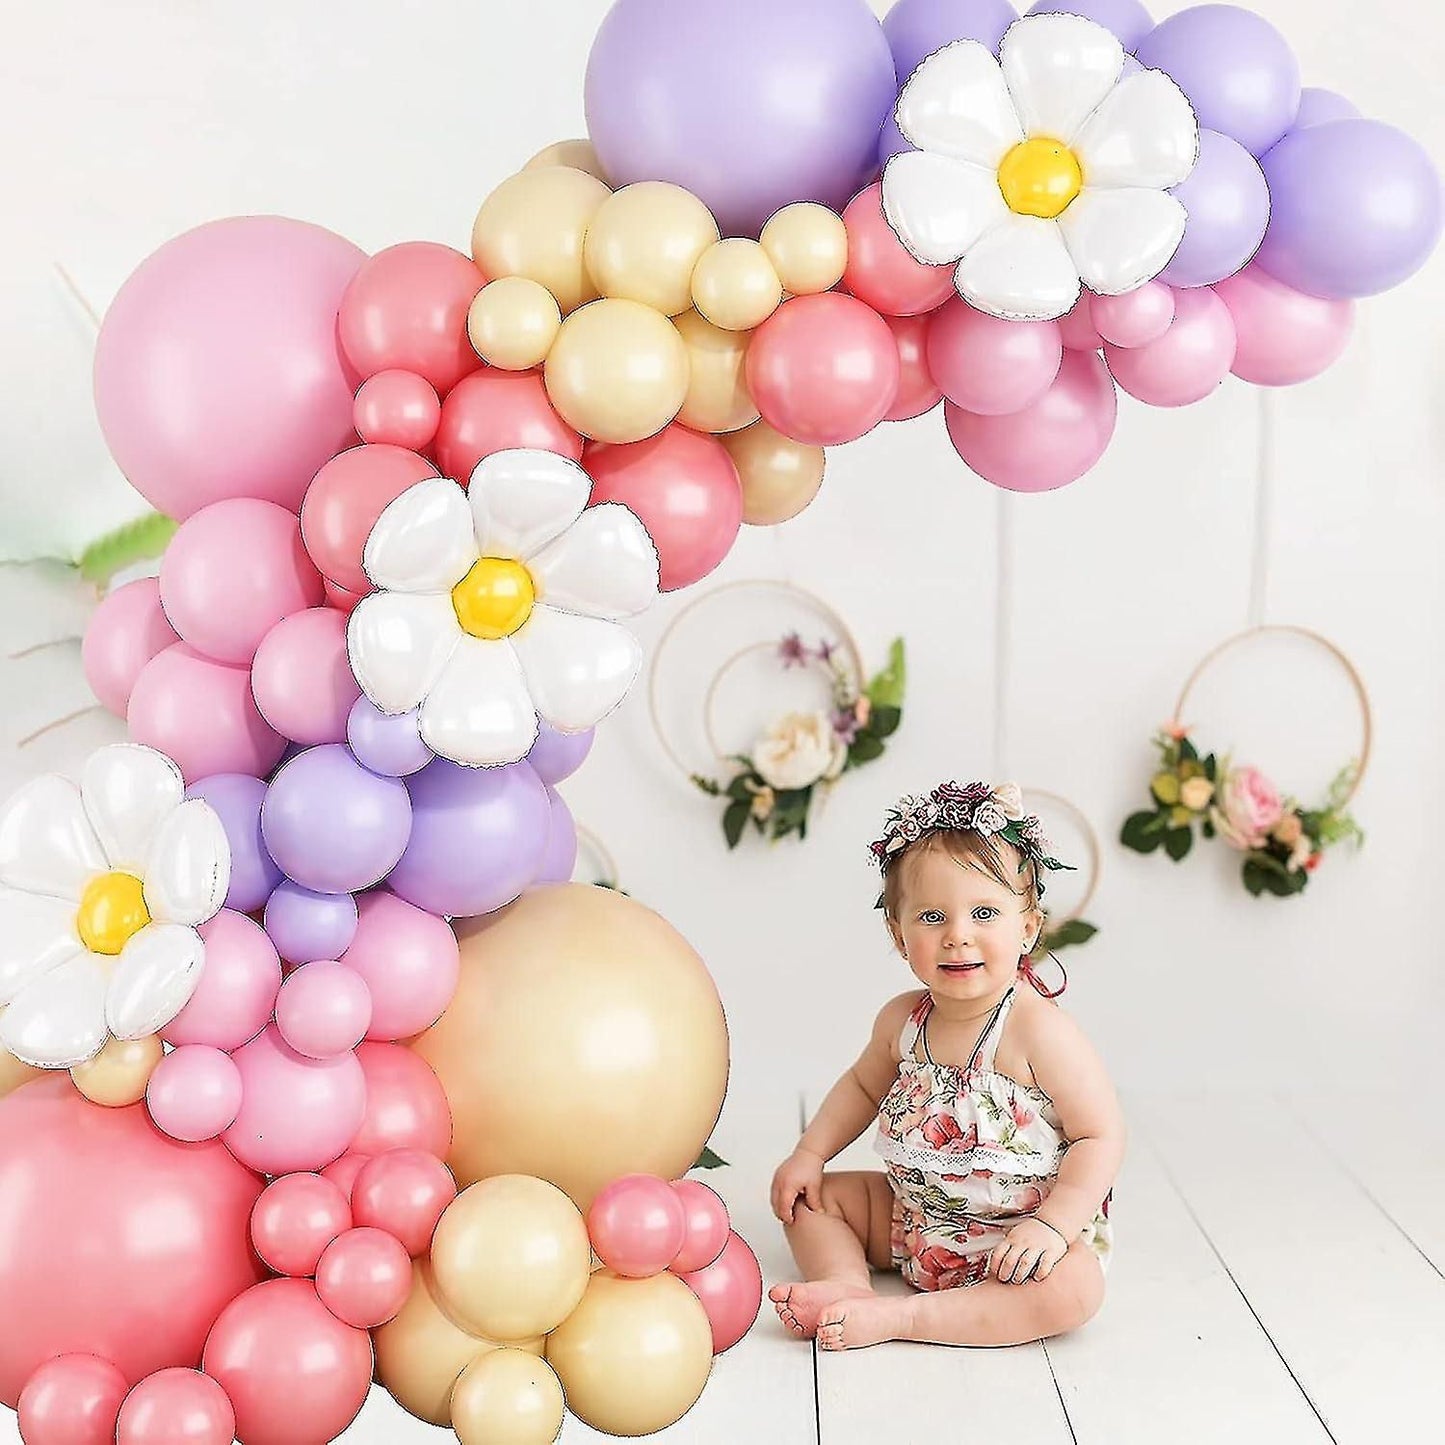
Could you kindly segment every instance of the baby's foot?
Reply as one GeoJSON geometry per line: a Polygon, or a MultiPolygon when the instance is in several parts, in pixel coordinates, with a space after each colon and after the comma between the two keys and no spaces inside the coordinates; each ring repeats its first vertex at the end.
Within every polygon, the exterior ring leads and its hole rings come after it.
{"type": "Polygon", "coordinates": [[[812,1338],[817,1330],[820,1312],[840,1299],[870,1297],[873,1292],[850,1281],[820,1280],[808,1282],[796,1282],[776,1285],[768,1292],[781,1321],[790,1332],[801,1338],[812,1338]]]}
{"type": "Polygon", "coordinates": [[[910,1300],[905,1297],[882,1297],[874,1296],[843,1298],[820,1311],[816,1332],[817,1345],[824,1350],[842,1350],[867,1347],[884,1341],[906,1338],[910,1300]]]}

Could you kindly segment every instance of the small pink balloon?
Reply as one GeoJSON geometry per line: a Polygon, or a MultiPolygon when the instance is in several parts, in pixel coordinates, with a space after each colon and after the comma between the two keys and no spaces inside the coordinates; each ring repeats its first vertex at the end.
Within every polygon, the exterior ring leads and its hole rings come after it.
{"type": "Polygon", "coordinates": [[[689,1274],[710,1264],[721,1254],[732,1230],[732,1220],[728,1218],[728,1207],[707,1185],[696,1179],[677,1179],[672,1186],[672,1191],[682,1201],[683,1217],[686,1227],[686,1236],[671,1266],[678,1274],[689,1274]]]}
{"type": "Polygon", "coordinates": [[[168,1052],[151,1074],[146,1093],[147,1108],[155,1125],[172,1138],[187,1143],[215,1138],[234,1123],[242,1101],[242,1083],[240,1073],[227,1053],[205,1045],[186,1045],[168,1052]]]}
{"type": "Polygon", "coordinates": [[[903,317],[884,317],[892,332],[898,347],[900,364],[900,382],[896,397],[884,420],[897,421],[912,419],[929,411],[942,399],[943,393],[929,371],[927,361],[927,340],[936,312],[922,315],[903,317]]]}
{"type": "Polygon", "coordinates": [[[362,599],[361,595],[339,586],[328,579],[324,579],[324,588],[327,605],[349,617],[350,613],[362,599]]]}
{"type": "Polygon", "coordinates": [[[380,1229],[397,1239],[412,1258],[427,1253],[440,1216],[457,1193],[454,1177],[442,1160],[419,1149],[398,1149],[365,1161],[355,1177],[350,1194],[355,1224],[380,1229]]]}
{"type": "Polygon", "coordinates": [[[393,1236],[379,1229],[363,1227],[350,1230],[327,1247],[316,1270],[316,1287],[322,1303],[342,1322],[360,1329],[373,1329],[394,1317],[406,1301],[412,1285],[411,1256],[393,1236]]]}
{"type": "Polygon", "coordinates": [[[434,387],[423,377],[400,369],[379,372],[365,382],[357,393],[354,410],[354,425],[363,442],[389,444],[419,452],[429,446],[436,434],[441,414],[441,402],[434,387]]]}
{"type": "Polygon", "coordinates": [[[976,414],[999,415],[1014,413],[1036,402],[1053,383],[1061,366],[1063,348],[1058,326],[1053,322],[1006,321],[978,311],[958,297],[938,310],[929,334],[927,354],[929,371],[944,394],[952,403],[976,414]]]}
{"type": "Polygon", "coordinates": [[[1064,347],[1071,350],[1086,351],[1100,351],[1104,340],[1093,324],[1091,311],[1094,294],[1082,289],[1080,295],[1072,309],[1057,321],[1064,347]]]}
{"type": "Polygon", "coordinates": [[[88,684],[104,707],[124,719],[131,692],[141,671],[156,655],[179,640],[162,608],[157,577],[137,579],[113,591],[99,603],[87,624],[82,645],[82,665],[88,684]]]}
{"type": "Polygon", "coordinates": [[[460,970],[459,949],[454,932],[446,920],[408,903],[386,890],[367,893],[358,899],[358,925],[352,942],[340,959],[366,982],[372,1000],[372,1016],[367,1038],[384,1041],[409,1038],[426,1030],[439,1019],[455,993],[460,970]]]}
{"type": "Polygon", "coordinates": [[[349,666],[346,638],[347,615],[332,607],[315,607],[293,613],[274,626],[259,644],[252,667],[252,687],[258,710],[273,728],[291,741],[307,745],[345,741],[348,715],[362,692],[349,666]]]}
{"type": "Polygon", "coordinates": [[[952,266],[930,266],[915,259],[898,238],[883,213],[881,183],[873,183],[856,195],[842,214],[847,236],[847,264],[841,284],[848,292],[879,313],[896,316],[920,314],[935,309],[955,294],[952,266]]]}
{"type": "Polygon", "coordinates": [[[413,1051],[392,1043],[366,1042],[355,1051],[365,1078],[365,1116],[350,1145],[351,1152],[375,1156],[397,1149],[418,1149],[444,1159],[449,1152],[452,1135],[452,1117],[442,1085],[429,1065],[413,1051]]]}
{"type": "Polygon", "coordinates": [[[1106,344],[1105,357],[1114,378],[1124,391],[1153,406],[1178,407],[1199,401],[1214,391],[1228,374],[1235,357],[1236,333],[1229,310],[1210,287],[1182,289],[1175,294],[1175,318],[1164,335],[1146,345],[1127,349],[1106,344]]]}
{"type": "Polygon", "coordinates": [[[733,1231],[718,1259],[706,1267],[680,1276],[702,1303],[712,1328],[714,1353],[721,1354],[742,1339],[756,1318],[762,1299],[762,1274],[756,1256],[743,1239],[733,1231]]]}
{"type": "Polygon", "coordinates": [[[68,1354],[47,1361],[33,1373],[18,1399],[18,1423],[22,1439],[29,1445],[112,1445],[117,1417],[128,1388],[125,1378],[116,1365],[92,1355],[68,1354]]]}
{"type": "Polygon", "coordinates": [[[1167,285],[1158,281],[1151,281],[1133,291],[1118,296],[1095,296],[1090,303],[1090,314],[1094,325],[1104,340],[1118,347],[1131,348],[1143,346],[1162,337],[1175,318],[1175,292],[1167,285]]]}
{"type": "Polygon", "coordinates": [[[206,946],[206,962],[196,989],[186,1007],[161,1031],[163,1040],[173,1045],[205,1045],[230,1053],[256,1037],[270,1020],[282,979],[280,959],[263,928],[245,915],[225,908],[198,930],[206,946]]]}
{"type": "Polygon", "coordinates": [[[250,1219],[250,1238],[258,1256],[276,1273],[296,1277],[312,1276],[325,1249],[352,1226],[351,1210],[340,1188],[332,1181],[314,1173],[295,1173],[276,1179],[258,1198],[250,1219]]]}
{"type": "Polygon", "coordinates": [[[1353,301],[1320,299],[1296,291],[1252,264],[1238,274],[1214,285],[1213,289],[1226,306],[1235,325],[1237,347],[1231,371],[1243,380],[1260,385],[1279,386],[1297,384],[1323,372],[1342,354],[1352,334],[1355,308],[1353,301]]]}
{"type": "Polygon", "coordinates": [[[371,1160],[371,1156],[348,1152],[321,1171],[323,1177],[336,1184],[348,1201],[352,1199],[355,1182],[361,1172],[371,1160]]]}
{"type": "Polygon", "coordinates": [[[175,1368],[157,1372],[135,1386],[122,1406],[116,1428],[115,1445],[231,1445],[235,1432],[235,1413],[222,1387],[214,1380],[196,1370],[175,1368]]]}
{"type": "Polygon", "coordinates": [[[587,1212],[586,1223],[594,1251],[606,1266],[623,1276],[641,1278],[659,1274],[670,1266],[687,1239],[686,1213],[682,1202],[666,1180],[646,1174],[631,1174],[615,1180],[597,1194],[587,1212]]]}
{"type": "Polygon", "coordinates": [[[551,451],[580,462],[584,443],[579,433],[570,428],[551,405],[541,375],[535,371],[512,373],[489,368],[462,379],[445,398],[434,447],[441,473],[468,487],[473,470],[481,459],[504,449],[529,448],[551,451]]]}
{"type": "Polygon", "coordinates": [[[313,1059],[328,1059],[351,1051],[366,1035],[372,1012],[370,993],[362,977],[342,963],[316,960],[300,967],[284,981],[276,1002],[276,1024],[281,1035],[294,1050],[313,1059]]]}

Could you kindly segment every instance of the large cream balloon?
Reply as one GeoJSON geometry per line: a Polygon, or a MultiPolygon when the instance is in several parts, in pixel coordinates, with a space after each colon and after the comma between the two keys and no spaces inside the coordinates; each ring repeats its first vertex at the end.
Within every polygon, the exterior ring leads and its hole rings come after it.
{"type": "Polygon", "coordinates": [[[732,432],[749,425],[760,417],[746,386],[745,369],[749,333],[724,330],[712,324],[692,309],[673,319],[686,347],[689,361],[689,381],[687,394],[677,421],[695,430],[712,433],[732,432]]]}
{"type": "Polygon", "coordinates": [[[533,888],[503,910],[457,923],[462,967],[455,997],[440,1021],[414,1044],[442,1081],[455,1122],[449,1163],[461,1186],[502,1173],[524,1173],[551,1180],[584,1211],[601,1188],[621,1175],[641,1172],[675,1180],[695,1163],[716,1122],[726,1090],[728,1063],[727,1029],[716,989],[701,959],[682,936],[657,914],[617,891],[583,883],[533,888]]]}
{"type": "Polygon", "coordinates": [[[701,1395],[711,1370],[713,1342],[708,1318],[699,1300],[678,1277],[666,1272],[644,1279],[622,1278],[605,1269],[593,1275],[583,1302],[547,1340],[546,1357],[563,1384],[569,1409],[592,1428],[619,1436],[637,1436],[660,1430],[680,1419],[701,1395]]]}
{"type": "Polygon", "coordinates": [[[567,139],[545,147],[530,159],[523,168],[527,170],[553,166],[565,166],[580,170],[606,182],[606,173],[594,148],[588,139],[567,139]]]}
{"type": "Polygon", "coordinates": [[[40,1076],[41,1071],[22,1063],[4,1048],[0,1046],[0,1099],[31,1080],[40,1076]]]}
{"type": "Polygon", "coordinates": [[[565,1413],[564,1391],[551,1365],[531,1353],[503,1348],[488,1353],[468,1367],[457,1382],[452,1395],[451,1423],[462,1445],[550,1445],[560,1435],[565,1413]]]}
{"type": "Polygon", "coordinates": [[[748,239],[728,238],[709,248],[700,259],[692,277],[692,299],[697,310],[713,324],[727,330],[752,330],[762,324],[778,307],[782,298],[782,285],[770,259],[759,243],[748,239]]]}
{"type": "Polygon", "coordinates": [[[593,281],[602,295],[637,301],[671,317],[690,308],[692,274],[700,258],[720,237],[718,226],[707,206],[685,188],[662,181],[645,181],[624,187],[603,203],[592,219],[585,239],[584,258],[593,281]]]}
{"type": "Polygon", "coordinates": [[[573,167],[554,165],[525,170],[502,182],[484,201],[475,219],[472,237],[472,257],[487,279],[522,276],[540,283],[556,298],[564,314],[598,295],[583,262],[584,237],[593,215],[612,192],[601,180],[573,167]]]}
{"type": "Polygon", "coordinates": [[[476,295],[468,311],[467,324],[469,338],[478,355],[490,365],[506,370],[525,371],[540,364],[545,358],[561,327],[561,312],[556,298],[539,283],[521,276],[507,276],[491,282],[476,295]]]}
{"type": "Polygon", "coordinates": [[[842,219],[826,207],[814,202],[798,202],[782,208],[765,225],[759,238],[761,247],[771,262],[785,291],[794,295],[813,294],[829,290],[843,277],[847,259],[847,232],[842,219]]]}
{"type": "Polygon", "coordinates": [[[809,505],[821,487],[825,465],[824,448],[794,441],[762,421],[721,439],[735,465],[741,483],[744,506],[743,521],[753,525],[776,525],[797,515],[809,505]]]}

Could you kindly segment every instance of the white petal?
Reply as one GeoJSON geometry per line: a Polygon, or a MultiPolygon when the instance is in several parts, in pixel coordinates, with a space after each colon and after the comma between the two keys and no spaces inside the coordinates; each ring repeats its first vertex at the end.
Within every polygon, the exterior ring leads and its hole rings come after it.
{"type": "Polygon", "coordinates": [[[537,712],[561,732],[577,732],[593,726],[622,701],[640,669],[643,653],[635,637],[617,624],[537,605],[523,628],[513,638],[537,712]]]}
{"type": "Polygon", "coordinates": [[[0,887],[0,1008],[9,1004],[28,984],[84,949],[75,931],[75,906],[66,900],[0,887]]]}
{"type": "Polygon", "coordinates": [[[1173,195],[1157,190],[1135,189],[1085,190],[1058,219],[1065,243],[1084,284],[1100,295],[1119,295],[1137,288],[1163,271],[1182,240],[1187,218],[1185,208],[1173,195]]]}
{"type": "Polygon", "coordinates": [[[229,846],[221,820],[208,803],[194,798],[179,805],[161,826],[145,864],[143,883],[145,903],[152,920],[161,924],[179,924],[194,928],[214,917],[223,905],[230,884],[231,862],[229,846]]]}
{"type": "Polygon", "coordinates": [[[85,812],[78,787],[58,774],[44,774],[23,785],[0,810],[0,883],[24,890],[77,901],[90,877],[108,870],[108,861],[85,812]]]}
{"type": "Polygon", "coordinates": [[[1001,41],[1000,65],[1026,133],[1069,143],[1082,123],[1116,85],[1123,67],[1124,51],[1118,39],[1100,25],[1069,13],[1028,16],[1011,25],[1001,41]]]}
{"type": "Polygon", "coordinates": [[[475,527],[476,542],[481,555],[526,560],[572,525],[582,513],[592,490],[591,479],[577,463],[554,453],[533,449],[514,449],[498,452],[482,459],[472,473],[469,492],[475,527]]]}
{"type": "Polygon", "coordinates": [[[38,1068],[67,1068],[84,1062],[100,1051],[107,1039],[105,1016],[106,971],[92,954],[84,951],[40,977],[26,987],[0,1016],[0,1043],[22,1062],[38,1068]]]}
{"type": "Polygon", "coordinates": [[[945,46],[925,59],[903,86],[894,115],[901,133],[915,147],[995,169],[1005,153],[1024,138],[1016,108],[996,59],[986,47],[975,40],[960,40],[945,46]]]}
{"type": "Polygon", "coordinates": [[[552,606],[599,617],[613,618],[638,614],[658,598],[659,556],[643,524],[630,509],[619,503],[603,503],[586,511],[570,529],[540,552],[528,564],[537,586],[538,599],[552,606]]]}
{"type": "Polygon", "coordinates": [[[1188,100],[1175,82],[1162,72],[1148,69],[1121,82],[1080,129],[1072,144],[1082,167],[1085,186],[1169,188],[1182,182],[1191,172],[1199,155],[1198,122],[1188,100]]]}
{"type": "Polygon", "coordinates": [[[471,513],[465,492],[455,481],[438,477],[418,482],[394,499],[383,511],[368,536],[363,553],[363,570],[377,587],[412,593],[449,592],[467,573],[478,558],[471,513]]]}
{"type": "Polygon", "coordinates": [[[449,594],[426,595],[382,592],[364,598],[350,615],[347,634],[349,659],[360,688],[380,711],[394,716],[416,707],[435,682],[463,633],[449,594]]]}
{"type": "Polygon", "coordinates": [[[955,262],[994,224],[1008,213],[994,170],[926,152],[904,152],[888,160],[882,178],[882,206],[888,223],[909,253],[925,264],[941,265],[955,262]]]}
{"type": "Polygon", "coordinates": [[[434,752],[454,762],[470,766],[493,766],[517,761],[528,753],[538,732],[537,716],[519,662],[509,642],[464,637],[420,709],[420,736],[434,752]]]}
{"type": "Polygon", "coordinates": [[[155,749],[135,744],[114,744],[95,751],[85,763],[80,787],[84,806],[111,868],[141,873],[157,831],[165,819],[184,800],[185,784],[180,770],[170,758],[155,749]]]}
{"type": "Polygon", "coordinates": [[[1067,313],[1079,297],[1079,276],[1054,220],[1012,214],[986,234],[961,260],[954,276],[958,292],[975,308],[1005,319],[1052,320],[1067,313]]]}
{"type": "Polygon", "coordinates": [[[135,1039],[152,1035],[173,1020],[190,999],[200,979],[205,959],[205,943],[193,928],[170,924],[157,924],[142,929],[124,947],[114,967],[105,999],[106,1021],[110,1032],[118,1039],[135,1039]]]}

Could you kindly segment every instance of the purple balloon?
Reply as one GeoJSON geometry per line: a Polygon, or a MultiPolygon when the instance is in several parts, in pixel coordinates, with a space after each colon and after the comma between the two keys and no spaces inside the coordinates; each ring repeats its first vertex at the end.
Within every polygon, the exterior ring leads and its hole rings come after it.
{"type": "Polygon", "coordinates": [[[1380,121],[1348,118],[1293,131],[1264,158],[1263,166],[1272,201],[1272,219],[1256,260],[1263,271],[1296,290],[1327,299],[1354,299],[1384,292],[1413,274],[1432,252],[1442,232],[1441,180],[1425,150],[1409,135],[1380,121]]]}
{"type": "Polygon", "coordinates": [[[1155,22],[1140,0],[1039,0],[1025,13],[1029,15],[1063,13],[1078,15],[1093,21],[1112,32],[1120,41],[1126,52],[1132,52],[1154,27],[1155,22]]]}
{"type": "Polygon", "coordinates": [[[260,909],[283,877],[282,871],[273,860],[262,837],[261,812],[267,789],[264,781],[246,774],[216,774],[195,783],[187,791],[187,797],[204,799],[219,816],[228,841],[231,857],[231,876],[224,907],[245,914],[260,909]]]}
{"type": "Polygon", "coordinates": [[[1183,241],[1158,279],[1175,287],[1193,287],[1212,284],[1240,271],[1256,253],[1270,220],[1270,193],[1258,161],[1234,139],[1211,130],[1200,130],[1200,157],[1189,177],[1171,191],[1188,212],[1183,241]]]}
{"type": "Polygon", "coordinates": [[[1008,0],[898,0],[883,20],[883,29],[893,56],[899,89],[926,57],[951,42],[962,39],[978,40],[996,54],[1003,34],[1019,16],[1008,0]]]}
{"type": "Polygon", "coordinates": [[[550,826],[550,806],[545,785],[526,761],[494,768],[467,768],[440,758],[405,782],[412,801],[412,838],[388,879],[389,887],[404,900],[441,916],[460,917],[489,913],[517,897],[535,879],[545,854],[550,826]]]}
{"type": "Polygon", "coordinates": [[[895,155],[910,151],[915,149],[902,134],[897,125],[895,116],[891,111],[884,123],[880,134],[878,150],[878,161],[880,168],[886,166],[888,161],[895,155]]]}
{"type": "Polygon", "coordinates": [[[1306,86],[1301,92],[1300,106],[1292,128],[1298,130],[1336,120],[1361,118],[1361,113],[1355,105],[1345,97],[1328,89],[1306,86]]]}
{"type": "Polygon", "coordinates": [[[317,894],[287,879],[276,888],[266,906],[264,918],[265,929],[281,958],[289,963],[300,964],[321,960],[337,960],[349,947],[356,933],[359,915],[355,899],[348,893],[317,894]]]}
{"type": "Polygon", "coordinates": [[[585,80],[585,109],[591,140],[613,187],[646,179],[667,180],[689,189],[711,208],[724,234],[755,236],[773,213],[792,201],[814,199],[840,212],[873,162],[881,123],[897,98],[892,58],[879,21],[862,0],[734,0],[728,5],[660,0],[617,0],[603,21],[592,47],[585,80]]]}
{"type": "Polygon", "coordinates": [[[1208,4],[1185,9],[1163,21],[1137,45],[1136,56],[1145,67],[1161,69],[1173,78],[1193,105],[1200,126],[1226,134],[1259,157],[1292,126],[1299,107],[1301,90],[1298,63],[1283,35],[1263,17],[1234,5],[1208,4]]]}
{"type": "Polygon", "coordinates": [[[542,856],[542,865],[532,883],[566,883],[577,866],[577,822],[556,788],[547,788],[547,801],[551,806],[551,821],[547,836],[547,850],[542,856]]]}
{"type": "Polygon", "coordinates": [[[436,756],[420,737],[418,712],[414,710],[397,716],[383,714],[367,697],[361,696],[352,707],[347,720],[347,739],[354,755],[369,771],[389,777],[402,777],[418,771],[436,756]]]}
{"type": "Polygon", "coordinates": [[[358,763],[344,743],[313,747],[281,767],[272,782],[261,813],[262,832],[268,849],[288,878],[317,893],[355,893],[380,882],[405,851],[411,827],[411,804],[403,782],[375,775],[358,763]]]}
{"type": "Polygon", "coordinates": [[[589,754],[595,737],[593,728],[576,734],[561,733],[544,720],[539,718],[539,734],[525,759],[545,784],[554,785],[575,773],[589,754]]]}

